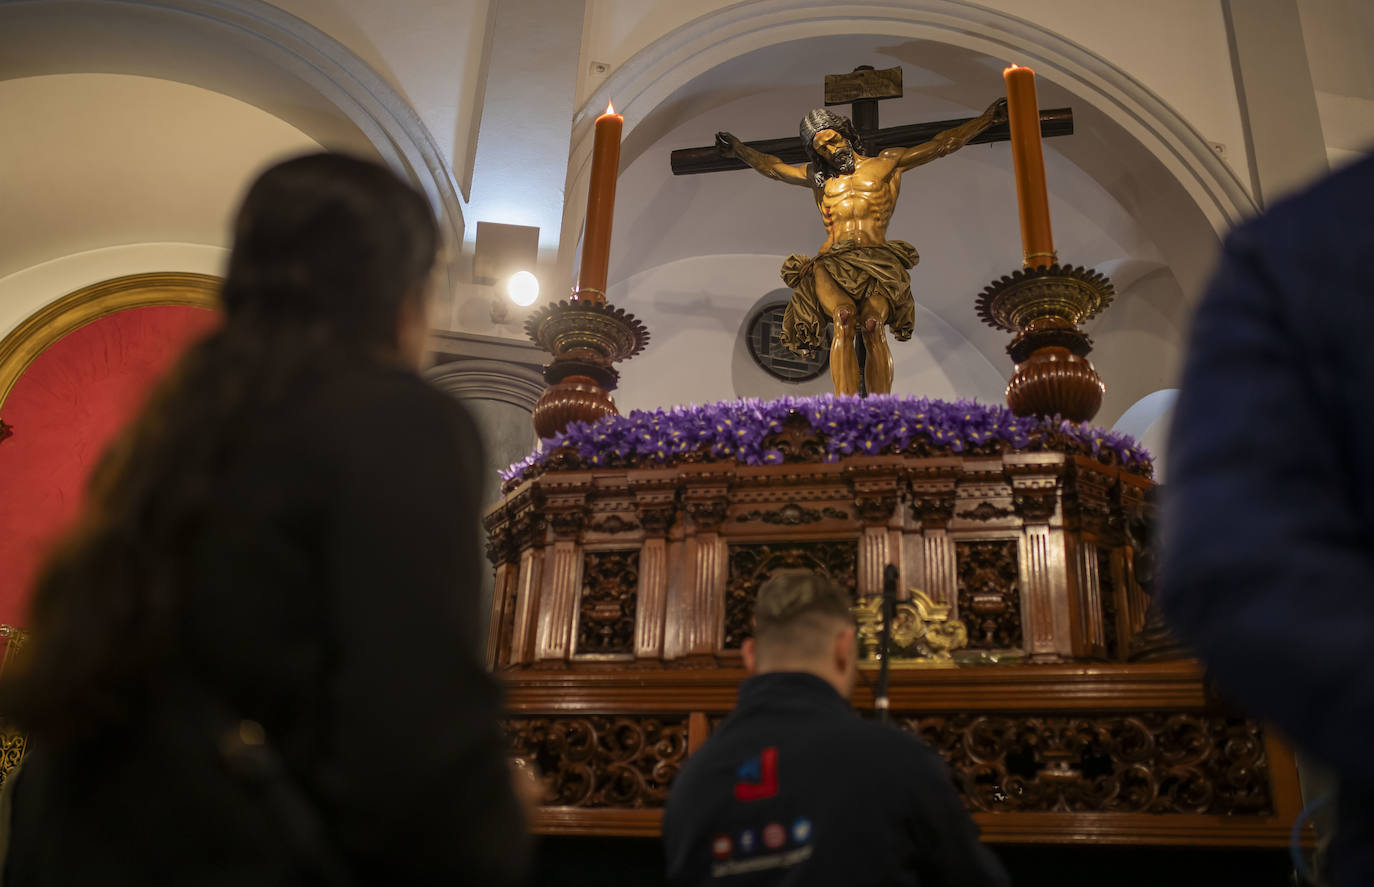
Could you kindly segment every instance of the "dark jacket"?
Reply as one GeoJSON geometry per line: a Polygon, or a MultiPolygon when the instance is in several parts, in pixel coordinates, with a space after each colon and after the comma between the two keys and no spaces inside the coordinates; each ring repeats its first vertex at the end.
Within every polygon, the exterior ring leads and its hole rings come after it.
{"type": "Polygon", "coordinates": [[[1333,768],[1343,779],[1340,835],[1331,853],[1337,885],[1374,884],[1374,765],[1369,732],[1374,722],[1374,461],[1369,454],[1374,435],[1374,159],[1365,159],[1235,230],[1227,240],[1221,265],[1196,314],[1170,440],[1159,596],[1171,622],[1200,655],[1221,690],[1251,713],[1274,722],[1301,747],[1333,768]]]}
{"type": "Polygon", "coordinates": [[[919,739],[897,729],[859,719],[831,685],[810,673],[772,673],[752,677],[741,685],[736,710],[690,758],[675,780],[663,822],[669,884],[680,886],[719,883],[733,885],[921,885],[925,887],[1003,885],[1008,881],[998,861],[978,842],[977,830],[960,801],[943,761],[919,739]]]}
{"type": "Polygon", "coordinates": [[[326,840],[360,884],[503,884],[515,880],[528,864],[525,825],[511,786],[498,724],[499,692],[476,656],[482,454],[476,430],[463,410],[409,371],[361,367],[297,393],[244,430],[194,549],[184,627],[186,655],[129,725],[80,746],[53,748],[37,743],[18,780],[7,887],[56,884],[308,884],[280,813],[225,769],[205,727],[211,696],[238,717],[258,722],[324,829],[326,840]]]}

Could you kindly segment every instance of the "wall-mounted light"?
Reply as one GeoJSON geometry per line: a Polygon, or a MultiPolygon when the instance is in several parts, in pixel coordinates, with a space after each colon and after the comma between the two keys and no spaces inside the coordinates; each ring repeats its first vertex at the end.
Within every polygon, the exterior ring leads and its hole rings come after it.
{"type": "Polygon", "coordinates": [[[528,270],[520,270],[511,275],[507,282],[507,293],[511,301],[522,307],[530,306],[537,300],[539,293],[539,282],[536,276],[528,270]]]}
{"type": "Polygon", "coordinates": [[[535,227],[478,221],[474,255],[473,274],[475,282],[489,285],[502,284],[517,271],[535,269],[538,259],[539,228],[535,227]]]}
{"type": "Polygon", "coordinates": [[[490,309],[492,321],[498,324],[504,324],[521,318],[512,316],[511,306],[529,307],[537,301],[539,293],[539,282],[531,270],[537,267],[538,255],[539,231],[537,227],[478,221],[473,267],[473,278],[475,283],[501,287],[505,293],[492,293],[490,309]]]}

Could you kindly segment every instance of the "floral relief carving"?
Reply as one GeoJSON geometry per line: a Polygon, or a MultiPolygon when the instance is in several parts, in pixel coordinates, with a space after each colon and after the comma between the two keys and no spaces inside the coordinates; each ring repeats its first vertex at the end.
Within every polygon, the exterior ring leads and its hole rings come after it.
{"type": "Polygon", "coordinates": [[[1014,514],[1014,509],[997,506],[988,501],[983,501],[977,506],[958,513],[958,517],[984,522],[1008,517],[1014,514]]]}
{"type": "Polygon", "coordinates": [[[632,520],[627,520],[619,514],[612,514],[605,518],[591,522],[587,525],[587,529],[595,532],[613,534],[623,533],[639,529],[639,524],[632,520]]]}
{"type": "Polygon", "coordinates": [[[687,503],[686,510],[698,528],[707,532],[715,531],[726,518],[728,507],[728,502],[724,500],[711,500],[687,503]]]}
{"type": "Polygon", "coordinates": [[[509,746],[514,757],[536,766],[544,787],[543,805],[591,808],[652,808],[664,806],[670,784],[685,759],[687,746],[687,718],[676,716],[655,717],[619,716],[511,718],[504,722],[509,746]]]}
{"type": "Polygon", "coordinates": [[[678,510],[674,507],[644,508],[639,509],[639,521],[646,534],[652,536],[664,536],[672,525],[678,510]]]}
{"type": "Polygon", "coordinates": [[[583,586],[579,605],[577,639],[577,654],[633,654],[636,606],[638,594],[639,550],[588,552],[584,554],[583,586]]]}
{"type": "Polygon", "coordinates": [[[572,538],[577,536],[585,525],[586,514],[580,510],[574,511],[563,511],[553,512],[548,515],[548,520],[556,536],[562,538],[572,538]]]}
{"type": "Polygon", "coordinates": [[[896,719],[900,726],[919,735],[945,758],[968,808],[981,812],[1086,812],[1231,815],[1266,815],[1275,812],[1262,730],[1255,722],[1212,714],[1151,712],[1131,715],[1023,716],[964,714],[896,719]]]}
{"type": "Polygon", "coordinates": [[[968,630],[970,649],[1001,649],[1016,648],[1022,646],[1022,636],[1018,547],[1016,540],[993,540],[989,541],[957,541],[955,547],[958,611],[968,630]]]}
{"type": "Polygon", "coordinates": [[[795,526],[819,522],[825,519],[847,520],[851,516],[842,510],[831,507],[820,509],[806,508],[794,503],[789,503],[781,507],[767,511],[755,510],[737,515],[736,521],[742,523],[753,521],[760,521],[774,525],[795,526]]]}

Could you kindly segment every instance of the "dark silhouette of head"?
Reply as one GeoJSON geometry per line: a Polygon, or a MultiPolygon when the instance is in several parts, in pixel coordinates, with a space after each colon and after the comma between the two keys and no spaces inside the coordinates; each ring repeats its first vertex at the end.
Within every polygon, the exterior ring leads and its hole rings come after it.
{"type": "Polygon", "coordinates": [[[269,169],[250,187],[237,216],[234,243],[222,296],[227,322],[290,328],[309,326],[350,345],[388,346],[395,333],[397,313],[406,299],[413,297],[433,266],[438,232],[428,204],[419,193],[377,164],[338,154],[314,154],[290,160],[269,169]]]}
{"type": "Polygon", "coordinates": [[[235,239],[222,292],[223,323],[188,350],[155,390],[141,413],[108,447],[91,476],[84,512],[46,561],[36,584],[31,610],[32,640],[0,686],[0,712],[47,742],[73,741],[130,716],[179,660],[184,601],[196,581],[193,558],[198,541],[233,494],[225,479],[244,440],[272,432],[274,418],[309,400],[321,385],[361,366],[404,364],[403,347],[416,318],[423,322],[423,302],[438,240],[437,225],[423,196],[378,164],[335,154],[317,154],[286,161],[266,171],[251,187],[236,218],[235,239]]]}
{"type": "Polygon", "coordinates": [[[853,173],[858,155],[867,155],[867,151],[852,122],[849,118],[831,112],[823,108],[811,110],[802,120],[799,129],[805,152],[811,164],[813,186],[822,188],[826,180],[836,175],[853,173]],[[827,130],[837,132],[848,145],[848,151],[841,150],[832,159],[822,155],[815,147],[815,136],[827,130]]]}

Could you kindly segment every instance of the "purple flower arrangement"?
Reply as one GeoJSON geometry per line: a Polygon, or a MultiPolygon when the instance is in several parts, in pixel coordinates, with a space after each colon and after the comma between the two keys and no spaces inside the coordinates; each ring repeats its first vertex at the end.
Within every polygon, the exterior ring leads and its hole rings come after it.
{"type": "Polygon", "coordinates": [[[788,431],[811,432],[826,462],[850,455],[995,455],[1006,452],[1054,451],[1086,455],[1149,477],[1152,470],[1150,454],[1129,436],[1056,418],[1018,417],[1005,408],[966,400],[948,401],[883,395],[865,397],[824,395],[763,401],[750,399],[632,412],[626,416],[608,416],[592,424],[574,423],[553,437],[542,441],[539,449],[501,474],[506,487],[548,470],[664,466],[689,462],[734,460],[748,465],[777,464],[797,457],[787,455],[788,431]]]}

